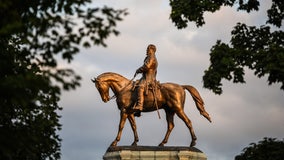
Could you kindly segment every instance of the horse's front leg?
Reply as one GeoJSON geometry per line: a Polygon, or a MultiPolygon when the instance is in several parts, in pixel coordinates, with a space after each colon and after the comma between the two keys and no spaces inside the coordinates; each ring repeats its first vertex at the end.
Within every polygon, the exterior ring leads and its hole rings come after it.
{"type": "Polygon", "coordinates": [[[123,111],[121,111],[120,116],[120,121],[117,135],[115,139],[111,144],[111,146],[116,146],[118,141],[120,141],[121,136],[123,128],[124,128],[125,120],[126,122],[127,114],[123,111]]]}
{"type": "Polygon", "coordinates": [[[134,139],[134,143],[133,141],[132,146],[137,146],[137,143],[139,140],[137,132],[136,124],[134,114],[130,114],[128,117],[128,119],[131,125],[132,131],[133,129],[134,139]]]}

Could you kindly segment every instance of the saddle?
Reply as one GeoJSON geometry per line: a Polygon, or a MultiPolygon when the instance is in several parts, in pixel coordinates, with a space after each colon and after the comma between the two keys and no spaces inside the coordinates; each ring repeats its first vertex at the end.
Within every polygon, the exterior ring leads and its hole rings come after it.
{"type": "MultiPolygon", "coordinates": [[[[157,95],[157,92],[158,94],[161,87],[161,85],[159,81],[155,80],[155,81],[151,83],[147,83],[147,85],[145,87],[145,91],[144,95],[147,96],[150,90],[153,94],[154,92],[154,95],[157,95]]],[[[132,89],[130,90],[134,91],[138,88],[139,84],[139,82],[141,81],[137,80],[133,82],[132,89]]]]}
{"type": "MultiPolygon", "coordinates": [[[[146,98],[147,96],[149,91],[153,94],[154,100],[154,104],[156,107],[159,118],[159,119],[161,118],[158,110],[158,106],[157,102],[158,96],[159,95],[161,94],[160,90],[162,86],[161,85],[159,81],[155,80],[155,81],[151,83],[147,83],[147,85],[145,87],[144,94],[146,98]]],[[[139,82],[141,81],[137,80],[134,82],[133,83],[132,88],[132,92],[136,92],[135,91],[139,86],[139,82]]],[[[134,116],[139,117],[141,116],[141,112],[138,112],[134,113],[134,116]]]]}

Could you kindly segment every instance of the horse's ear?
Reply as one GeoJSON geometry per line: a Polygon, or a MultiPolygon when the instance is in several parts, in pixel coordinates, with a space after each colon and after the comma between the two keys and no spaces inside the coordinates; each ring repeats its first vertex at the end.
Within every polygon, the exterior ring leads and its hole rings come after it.
{"type": "Polygon", "coordinates": [[[97,80],[96,78],[95,78],[93,79],[91,79],[94,84],[97,80]]]}

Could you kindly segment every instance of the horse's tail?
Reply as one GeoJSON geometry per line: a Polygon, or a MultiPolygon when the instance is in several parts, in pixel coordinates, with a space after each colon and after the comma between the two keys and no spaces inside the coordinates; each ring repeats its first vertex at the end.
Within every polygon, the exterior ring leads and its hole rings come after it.
{"type": "Polygon", "coordinates": [[[198,91],[193,86],[187,85],[182,85],[182,87],[188,91],[189,91],[189,92],[191,95],[196,105],[196,106],[202,116],[203,115],[208,121],[212,122],[210,117],[208,113],[206,112],[204,107],[204,103],[198,91]]]}

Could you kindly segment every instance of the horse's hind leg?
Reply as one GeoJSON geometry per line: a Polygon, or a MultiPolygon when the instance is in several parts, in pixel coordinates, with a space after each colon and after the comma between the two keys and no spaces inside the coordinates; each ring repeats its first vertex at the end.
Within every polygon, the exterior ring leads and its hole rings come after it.
{"type": "Polygon", "coordinates": [[[185,111],[181,110],[177,112],[177,114],[185,123],[189,130],[191,134],[192,141],[190,145],[192,147],[196,145],[196,141],[197,139],[194,132],[191,121],[190,120],[184,112],[185,111]]]}
{"type": "Polygon", "coordinates": [[[174,127],[174,118],[173,118],[175,113],[170,111],[164,110],[166,111],[167,127],[167,131],[165,136],[163,140],[159,145],[160,146],[164,146],[164,143],[165,145],[168,141],[168,137],[169,139],[170,134],[174,127]]]}
{"type": "Polygon", "coordinates": [[[137,143],[139,140],[137,132],[136,124],[134,114],[130,114],[128,117],[128,119],[131,125],[132,131],[133,129],[134,139],[134,143],[133,141],[132,146],[137,146],[137,143]]]}

